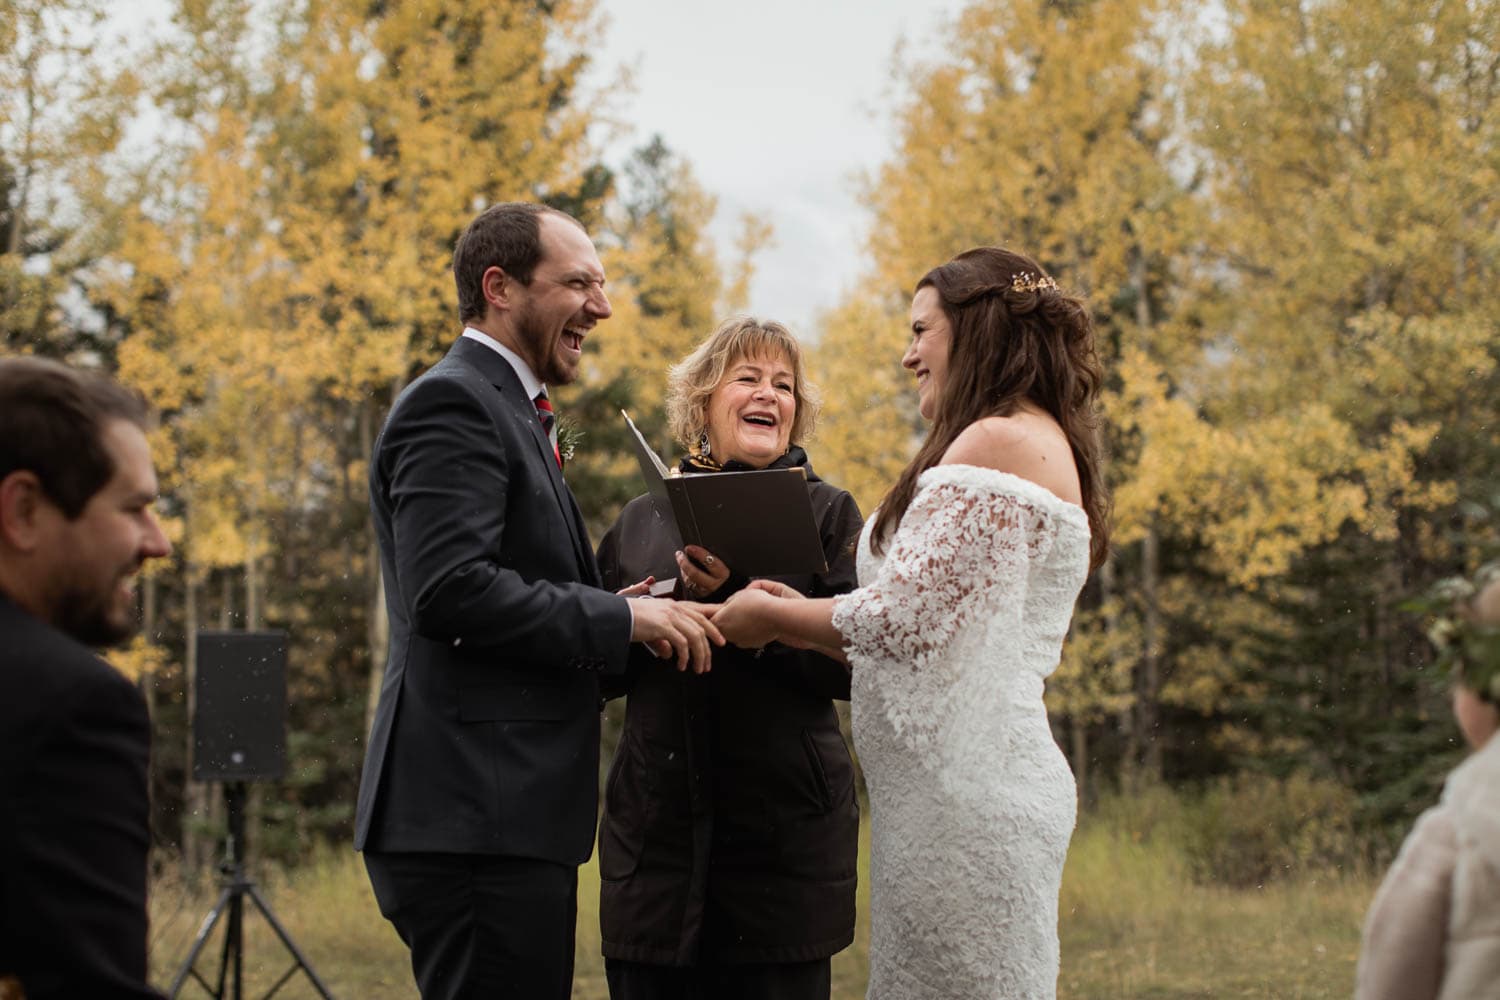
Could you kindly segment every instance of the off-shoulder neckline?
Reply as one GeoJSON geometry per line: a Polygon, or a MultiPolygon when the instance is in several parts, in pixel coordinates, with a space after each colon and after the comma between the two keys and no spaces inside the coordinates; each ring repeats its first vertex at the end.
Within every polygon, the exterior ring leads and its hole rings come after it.
{"type": "Polygon", "coordinates": [[[989,467],[962,463],[947,463],[930,467],[921,474],[918,481],[919,489],[933,482],[952,481],[967,486],[972,485],[988,487],[994,492],[1011,493],[1044,505],[1087,524],[1087,514],[1080,505],[1064,499],[1040,484],[1020,476],[989,467]]]}

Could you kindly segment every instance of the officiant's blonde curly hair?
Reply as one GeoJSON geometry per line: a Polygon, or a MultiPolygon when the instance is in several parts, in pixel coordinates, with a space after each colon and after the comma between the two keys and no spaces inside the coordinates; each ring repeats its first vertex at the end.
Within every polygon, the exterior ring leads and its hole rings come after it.
{"type": "Polygon", "coordinates": [[[687,356],[669,369],[666,406],[669,430],[677,441],[692,452],[706,431],[709,400],[722,381],[727,370],[743,359],[784,356],[792,369],[795,409],[789,441],[798,445],[811,437],[821,405],[821,398],[817,389],[807,378],[800,345],[788,328],[778,322],[746,317],[737,317],[725,321],[687,356]]]}

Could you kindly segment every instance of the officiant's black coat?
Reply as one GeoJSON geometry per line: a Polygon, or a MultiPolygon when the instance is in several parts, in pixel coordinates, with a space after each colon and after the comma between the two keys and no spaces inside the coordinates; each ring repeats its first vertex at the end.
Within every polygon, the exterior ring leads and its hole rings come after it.
{"type": "MultiPolygon", "coordinates": [[[[822,655],[773,645],[760,654],[732,647],[716,648],[708,674],[682,673],[635,647],[624,685],[606,694],[628,693],[625,728],[609,774],[600,837],[601,921],[605,957],[663,965],[690,965],[702,959],[718,962],[798,962],[826,958],[853,941],[858,817],[853,765],[842,737],[833,701],[850,698],[848,667],[822,655]]],[[[829,568],[826,574],[776,578],[815,598],[843,593],[855,587],[854,546],[863,520],[851,495],[815,477],[801,448],[796,447],[772,465],[803,465],[829,568]]],[[[601,542],[598,556],[605,587],[620,587],[648,576],[675,578],[674,539],[662,527],[648,496],[631,501],[601,542]]],[[[749,582],[736,574],[710,601],[722,601],[749,582]]]]}

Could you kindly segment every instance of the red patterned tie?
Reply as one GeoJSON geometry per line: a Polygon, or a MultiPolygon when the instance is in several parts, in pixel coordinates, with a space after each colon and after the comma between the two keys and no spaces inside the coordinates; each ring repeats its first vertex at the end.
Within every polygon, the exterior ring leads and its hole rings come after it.
{"type": "Polygon", "coordinates": [[[554,435],[555,421],[554,411],[544,390],[535,397],[534,401],[539,419],[544,431],[553,447],[555,458],[560,471],[563,467],[563,461],[554,435]]]}

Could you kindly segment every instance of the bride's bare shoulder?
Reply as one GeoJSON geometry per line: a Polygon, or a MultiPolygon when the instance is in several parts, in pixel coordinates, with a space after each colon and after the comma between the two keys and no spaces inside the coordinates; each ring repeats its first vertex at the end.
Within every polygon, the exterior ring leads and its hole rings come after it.
{"type": "Polygon", "coordinates": [[[1078,503],[1081,494],[1077,469],[1067,438],[1055,420],[1046,414],[1022,411],[1010,416],[986,418],[971,424],[962,431],[942,457],[941,464],[962,464],[989,468],[1030,480],[1070,503],[1078,503]]]}

